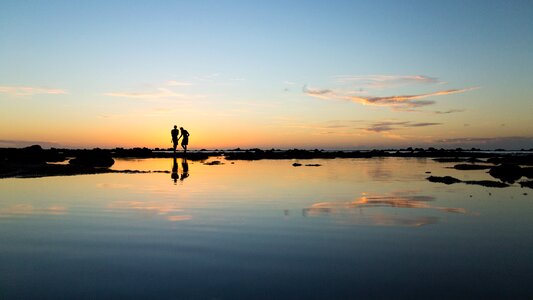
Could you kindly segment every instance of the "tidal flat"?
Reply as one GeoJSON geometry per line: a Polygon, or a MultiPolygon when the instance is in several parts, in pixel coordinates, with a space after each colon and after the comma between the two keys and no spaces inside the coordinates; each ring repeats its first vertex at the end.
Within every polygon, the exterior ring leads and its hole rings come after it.
{"type": "Polygon", "coordinates": [[[0,180],[0,299],[92,299],[96,298],[249,299],[458,298],[532,298],[533,261],[531,253],[533,246],[533,190],[520,186],[521,179],[503,188],[466,184],[444,184],[427,181],[428,176],[457,178],[461,182],[495,180],[485,169],[455,170],[456,160],[440,162],[424,157],[378,157],[370,158],[227,160],[223,157],[209,157],[206,161],[166,158],[116,159],[110,170],[137,170],[132,174],[114,173],[34,178],[5,178],[0,180]]]}

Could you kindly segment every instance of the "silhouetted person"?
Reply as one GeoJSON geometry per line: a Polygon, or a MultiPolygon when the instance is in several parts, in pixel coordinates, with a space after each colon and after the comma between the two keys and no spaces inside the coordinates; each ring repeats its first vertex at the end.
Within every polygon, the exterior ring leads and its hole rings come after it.
{"type": "Polygon", "coordinates": [[[186,178],[189,177],[188,168],[188,163],[186,158],[183,158],[182,161],[182,172],[180,180],[182,181],[186,178]]]}
{"type": "Polygon", "coordinates": [[[181,145],[184,150],[185,155],[187,151],[188,140],[189,134],[187,130],[186,130],[182,127],[180,127],[180,137],[178,137],[178,141],[181,138],[183,138],[181,144],[181,145]]]}
{"type": "Polygon", "coordinates": [[[178,165],[176,159],[176,157],[173,157],[173,163],[171,177],[173,180],[175,184],[179,178],[178,171],[178,165]]]}
{"type": "Polygon", "coordinates": [[[178,144],[179,138],[178,139],[179,130],[178,130],[176,125],[174,125],[174,129],[171,130],[171,134],[173,146],[174,153],[176,152],[176,148],[178,144]]]}

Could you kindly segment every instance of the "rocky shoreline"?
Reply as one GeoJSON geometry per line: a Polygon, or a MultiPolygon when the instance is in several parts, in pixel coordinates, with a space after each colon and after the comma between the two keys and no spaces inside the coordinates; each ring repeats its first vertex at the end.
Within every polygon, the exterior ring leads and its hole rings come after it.
{"type": "MultiPolygon", "coordinates": [[[[475,184],[490,187],[506,187],[524,177],[533,179],[533,155],[529,152],[512,152],[508,153],[457,149],[450,150],[429,148],[430,149],[412,148],[393,150],[347,151],[303,150],[299,149],[281,150],[272,149],[268,150],[254,149],[209,150],[191,151],[185,156],[182,152],[174,153],[165,149],[134,148],[130,149],[119,148],[111,149],[43,149],[39,144],[24,148],[0,148],[0,178],[18,177],[19,178],[111,173],[147,173],[151,171],[127,170],[113,170],[109,168],[114,164],[114,158],[160,158],[185,157],[189,160],[196,161],[204,161],[211,157],[223,157],[227,160],[296,159],[372,158],[377,157],[396,157],[431,158],[438,162],[445,163],[458,163],[452,167],[458,170],[488,170],[489,174],[500,181],[464,181],[448,176],[441,177],[431,176],[426,179],[432,182],[438,182],[448,184],[458,183],[475,184]]],[[[533,181],[520,181],[522,187],[533,187],[533,181]]],[[[307,164],[311,166],[321,166],[318,164],[307,164]]],[[[169,172],[167,171],[153,171],[154,172],[169,172]]]]}

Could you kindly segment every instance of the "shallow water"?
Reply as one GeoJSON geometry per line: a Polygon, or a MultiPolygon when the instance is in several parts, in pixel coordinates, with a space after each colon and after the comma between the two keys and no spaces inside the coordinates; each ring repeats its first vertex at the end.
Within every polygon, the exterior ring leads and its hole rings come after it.
{"type": "Polygon", "coordinates": [[[166,170],[172,173],[126,174],[108,174],[27,179],[0,179],[0,299],[110,298],[234,299],[287,298],[347,299],[360,298],[533,298],[533,218],[533,191],[515,186],[501,189],[461,184],[448,185],[426,182],[426,170],[437,176],[449,175],[468,180],[492,179],[483,171],[456,171],[429,159],[397,158],[302,160],[303,164],[322,164],[318,167],[293,167],[291,160],[236,161],[232,163],[221,158],[222,165],[212,165],[168,159],[118,160],[114,169],[166,170]]]}

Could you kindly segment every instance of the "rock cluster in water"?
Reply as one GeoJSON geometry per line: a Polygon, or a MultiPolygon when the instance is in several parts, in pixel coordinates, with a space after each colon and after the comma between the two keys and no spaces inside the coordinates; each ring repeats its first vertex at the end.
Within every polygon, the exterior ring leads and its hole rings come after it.
{"type": "Polygon", "coordinates": [[[78,166],[93,167],[110,168],[115,162],[111,155],[111,153],[100,150],[95,150],[93,151],[87,151],[81,152],[78,156],[74,158],[69,160],[69,164],[78,166]]]}
{"type": "Polygon", "coordinates": [[[516,164],[500,164],[502,165],[495,166],[490,169],[489,172],[490,175],[501,180],[505,182],[513,183],[523,177],[533,178],[533,167],[522,167],[516,164]]]}
{"type": "Polygon", "coordinates": [[[473,180],[463,181],[454,177],[448,176],[442,176],[444,177],[436,176],[430,176],[426,178],[426,179],[431,182],[435,182],[442,183],[450,185],[451,184],[462,183],[474,185],[478,185],[488,187],[495,187],[500,188],[507,187],[510,185],[509,184],[497,181],[485,180],[473,180]]]}
{"type": "MultiPolygon", "coordinates": [[[[447,176],[440,177],[438,176],[433,176],[427,177],[427,181],[449,184],[459,183],[476,184],[491,187],[505,187],[516,182],[523,177],[533,178],[533,167],[530,167],[533,163],[531,156],[509,156],[505,157],[490,158],[486,161],[483,161],[471,159],[465,160],[456,158],[448,159],[435,159],[436,161],[443,162],[464,162],[468,161],[473,163],[456,164],[453,168],[459,170],[480,170],[489,169],[488,173],[493,177],[501,181],[492,181],[488,180],[476,181],[463,181],[453,177],[447,176]],[[474,164],[480,162],[485,164],[474,164]],[[488,163],[492,163],[494,165],[488,165],[488,163]]],[[[519,184],[523,187],[532,187],[531,181],[523,181],[519,184]]]]}
{"type": "MultiPolygon", "coordinates": [[[[207,150],[193,151],[186,154],[187,159],[204,161],[211,157],[223,157],[227,160],[291,159],[371,158],[376,157],[428,157],[444,163],[456,162],[455,169],[462,170],[478,170],[489,169],[489,174],[505,183],[513,183],[523,177],[533,178],[533,155],[511,153],[507,154],[475,151],[466,151],[459,149],[450,150],[430,148],[426,149],[418,148],[411,148],[396,150],[344,151],[305,150],[297,149],[284,150],[274,149],[267,150],[255,149],[243,150],[238,148],[230,150],[207,150]]],[[[158,149],[138,148],[126,149],[122,148],[82,150],[78,149],[43,149],[39,144],[24,148],[0,148],[0,178],[11,177],[28,177],[91,174],[111,172],[119,172],[110,168],[114,163],[114,158],[150,158],[173,157],[185,157],[183,152],[174,153],[168,149],[158,149]],[[55,164],[59,162],[64,162],[69,158],[68,164],[55,164]]],[[[502,186],[490,182],[476,181],[458,181],[464,183],[502,186]]],[[[449,178],[437,179],[434,175],[433,182],[445,182],[458,183],[449,178]]],[[[521,186],[530,187],[531,182],[521,182],[521,186]]],[[[219,160],[207,164],[213,165],[222,164],[219,160]]],[[[320,164],[305,164],[305,166],[320,166],[320,164]]],[[[302,163],[294,163],[293,166],[302,166],[302,163]]],[[[122,172],[137,172],[134,170],[126,170],[122,172]]]]}

